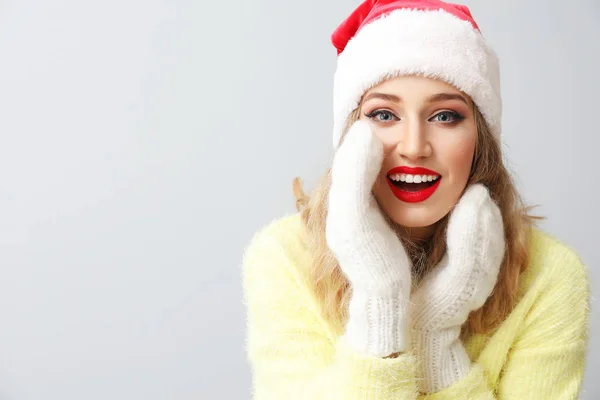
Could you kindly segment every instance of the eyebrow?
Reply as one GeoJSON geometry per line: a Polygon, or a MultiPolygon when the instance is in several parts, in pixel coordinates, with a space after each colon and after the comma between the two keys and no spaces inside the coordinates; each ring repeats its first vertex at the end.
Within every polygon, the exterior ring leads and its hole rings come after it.
{"type": "MultiPolygon", "coordinates": [[[[451,100],[458,100],[468,105],[467,101],[462,95],[455,93],[438,93],[427,98],[425,103],[431,103],[440,101],[451,100]]],[[[376,92],[372,92],[365,98],[363,102],[370,100],[375,98],[394,102],[398,103],[402,101],[402,99],[396,95],[384,93],[376,92]]]]}

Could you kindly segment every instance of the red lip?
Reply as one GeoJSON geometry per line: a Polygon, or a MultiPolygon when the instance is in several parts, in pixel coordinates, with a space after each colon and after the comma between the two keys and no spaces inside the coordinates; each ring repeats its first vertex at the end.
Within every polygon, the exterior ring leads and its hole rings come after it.
{"type": "Polygon", "coordinates": [[[429,175],[440,175],[440,174],[434,171],[422,167],[418,167],[398,166],[400,167],[395,167],[391,169],[388,173],[388,175],[402,173],[409,174],[424,175],[422,174],[429,175]]]}
{"type": "Polygon", "coordinates": [[[434,171],[421,167],[411,167],[403,166],[392,168],[388,173],[387,181],[390,188],[395,197],[404,202],[411,203],[415,203],[424,201],[430,197],[438,188],[442,178],[440,176],[433,185],[425,189],[415,192],[410,192],[402,190],[394,185],[389,177],[389,175],[404,173],[404,174],[427,175],[432,175],[439,176],[440,174],[434,171]]]}
{"type": "Polygon", "coordinates": [[[388,177],[387,179],[388,184],[393,194],[400,200],[404,202],[411,203],[415,203],[424,201],[430,197],[436,190],[438,188],[441,181],[441,177],[430,187],[426,189],[420,191],[414,192],[410,192],[402,190],[394,185],[388,177]]]}

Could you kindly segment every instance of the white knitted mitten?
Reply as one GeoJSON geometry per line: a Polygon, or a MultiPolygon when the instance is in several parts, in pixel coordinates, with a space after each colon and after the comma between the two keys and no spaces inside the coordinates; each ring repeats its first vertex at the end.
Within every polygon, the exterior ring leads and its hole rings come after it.
{"type": "Polygon", "coordinates": [[[350,129],[343,143],[335,154],[331,172],[331,184],[326,225],[326,238],[328,245],[335,255],[343,272],[349,280],[353,291],[349,306],[349,317],[342,339],[355,350],[364,354],[381,357],[405,350],[408,344],[408,329],[407,316],[411,284],[410,261],[400,240],[386,222],[372,193],[372,188],[382,165],[383,157],[383,145],[365,121],[357,121],[350,129]]]}
{"type": "Polygon", "coordinates": [[[421,360],[422,381],[419,387],[423,393],[432,393],[447,388],[467,375],[471,367],[471,362],[459,338],[461,326],[467,319],[470,312],[479,309],[490,295],[496,283],[499,270],[505,251],[505,242],[502,216],[498,207],[490,197],[487,188],[480,184],[475,184],[467,189],[450,215],[447,233],[447,253],[433,270],[425,276],[419,286],[411,296],[412,338],[413,349],[421,360]]]}

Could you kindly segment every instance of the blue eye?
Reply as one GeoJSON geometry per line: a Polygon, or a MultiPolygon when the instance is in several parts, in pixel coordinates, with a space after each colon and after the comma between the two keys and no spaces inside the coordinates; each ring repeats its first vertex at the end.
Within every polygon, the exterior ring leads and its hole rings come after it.
{"type": "Polygon", "coordinates": [[[454,111],[444,111],[435,115],[432,119],[434,122],[449,123],[454,123],[464,119],[464,117],[454,111]]]}
{"type": "MultiPolygon", "coordinates": [[[[430,118],[430,122],[439,122],[445,124],[452,124],[457,123],[464,119],[464,117],[458,113],[454,111],[443,111],[430,118]]],[[[370,113],[364,115],[367,117],[378,122],[386,123],[401,120],[391,112],[387,110],[375,110],[370,113]]]]}
{"type": "Polygon", "coordinates": [[[375,110],[369,114],[365,114],[366,117],[376,120],[378,122],[388,122],[393,121],[398,119],[394,114],[389,111],[385,110],[375,110]]]}

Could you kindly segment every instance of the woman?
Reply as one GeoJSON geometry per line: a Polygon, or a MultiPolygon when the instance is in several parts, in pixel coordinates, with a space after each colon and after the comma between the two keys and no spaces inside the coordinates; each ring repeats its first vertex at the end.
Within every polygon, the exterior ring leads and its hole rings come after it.
{"type": "Polygon", "coordinates": [[[338,64],[334,81],[334,144],[336,151],[332,166],[309,199],[294,182],[299,213],[271,223],[255,235],[244,255],[244,283],[248,317],[248,355],[253,371],[254,399],[277,399],[575,399],[582,382],[587,335],[589,294],[587,270],[573,251],[534,227],[502,161],[500,148],[501,106],[498,61],[466,7],[433,0],[366,0],[336,30],[331,38],[338,51],[338,64]]]}

